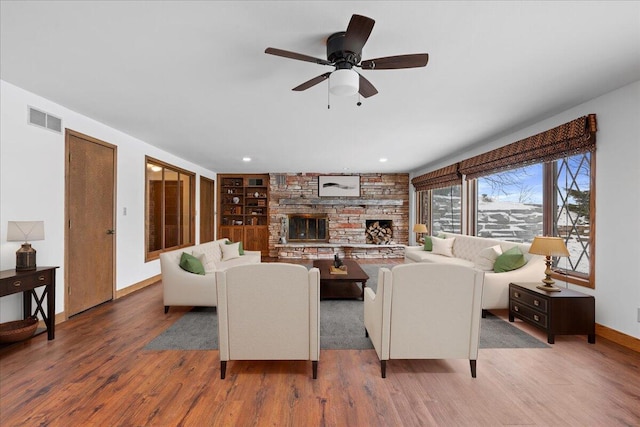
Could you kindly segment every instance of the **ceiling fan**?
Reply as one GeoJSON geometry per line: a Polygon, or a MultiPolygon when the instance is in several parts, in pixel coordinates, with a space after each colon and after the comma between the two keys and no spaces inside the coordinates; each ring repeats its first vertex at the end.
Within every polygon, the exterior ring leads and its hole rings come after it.
{"type": "Polygon", "coordinates": [[[397,69],[425,67],[428,61],[428,53],[423,53],[391,56],[365,60],[361,60],[362,49],[371,34],[375,21],[365,16],[354,14],[351,18],[346,31],[335,33],[329,36],[326,43],[327,47],[327,59],[321,59],[298,53],[270,47],[266,49],[265,53],[292,59],[325,65],[334,66],[334,71],[325,73],[307,81],[292,89],[294,91],[303,91],[310,88],[331,77],[329,83],[331,92],[338,95],[352,95],[359,92],[365,99],[378,93],[377,89],[364,77],[353,68],[357,67],[366,70],[374,70],[397,69]]]}

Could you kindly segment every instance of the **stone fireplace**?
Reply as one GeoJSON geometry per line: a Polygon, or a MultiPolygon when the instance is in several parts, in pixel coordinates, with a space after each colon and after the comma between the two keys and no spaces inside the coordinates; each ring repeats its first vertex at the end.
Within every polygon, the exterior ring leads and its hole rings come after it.
{"type": "Polygon", "coordinates": [[[393,221],[391,220],[375,219],[377,220],[366,220],[365,231],[365,244],[388,245],[393,243],[393,221]]]}
{"type": "Polygon", "coordinates": [[[375,173],[359,174],[360,197],[319,196],[319,173],[288,173],[283,174],[270,174],[269,231],[270,256],[282,259],[330,259],[337,254],[341,257],[354,259],[365,258],[402,258],[409,238],[409,211],[408,207],[409,189],[409,175],[397,173],[389,174],[375,173]],[[367,229],[377,223],[376,231],[370,230],[370,234],[375,234],[369,242],[366,237],[367,229]]]}

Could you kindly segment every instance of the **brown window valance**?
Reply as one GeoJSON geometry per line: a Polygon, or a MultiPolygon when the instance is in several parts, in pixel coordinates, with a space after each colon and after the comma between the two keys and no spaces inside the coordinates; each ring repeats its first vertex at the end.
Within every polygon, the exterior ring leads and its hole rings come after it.
{"type": "Polygon", "coordinates": [[[556,160],[565,156],[595,150],[597,125],[595,113],[579,118],[544,132],[462,161],[458,169],[460,173],[466,175],[467,180],[530,164],[556,160]]]}
{"type": "Polygon", "coordinates": [[[415,177],[411,181],[417,191],[421,191],[446,187],[454,185],[461,185],[461,176],[458,172],[458,163],[415,177]]]}

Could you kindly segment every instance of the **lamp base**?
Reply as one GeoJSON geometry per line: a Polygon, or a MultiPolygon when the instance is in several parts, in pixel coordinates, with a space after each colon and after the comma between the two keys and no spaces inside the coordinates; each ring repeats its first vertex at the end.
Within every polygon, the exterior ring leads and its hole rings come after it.
{"type": "Polygon", "coordinates": [[[542,285],[538,285],[537,288],[548,292],[560,292],[561,290],[561,289],[551,284],[546,284],[542,285]]]}
{"type": "Polygon", "coordinates": [[[16,253],[16,271],[29,271],[36,270],[36,250],[31,247],[31,244],[27,243],[23,243],[21,247],[16,253]]]}

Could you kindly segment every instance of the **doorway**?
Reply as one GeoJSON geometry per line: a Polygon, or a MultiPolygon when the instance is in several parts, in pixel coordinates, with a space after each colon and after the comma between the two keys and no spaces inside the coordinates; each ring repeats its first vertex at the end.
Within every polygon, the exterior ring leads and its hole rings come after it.
{"type": "Polygon", "coordinates": [[[200,175],[200,237],[199,242],[200,244],[212,241],[215,239],[214,233],[215,228],[214,213],[214,209],[215,203],[214,199],[215,189],[215,181],[200,175]]]}
{"type": "Polygon", "coordinates": [[[66,160],[65,175],[66,179],[65,198],[66,202],[65,253],[65,316],[69,317],[113,299],[115,286],[115,200],[117,147],[67,128],[65,140],[66,160]]]}

